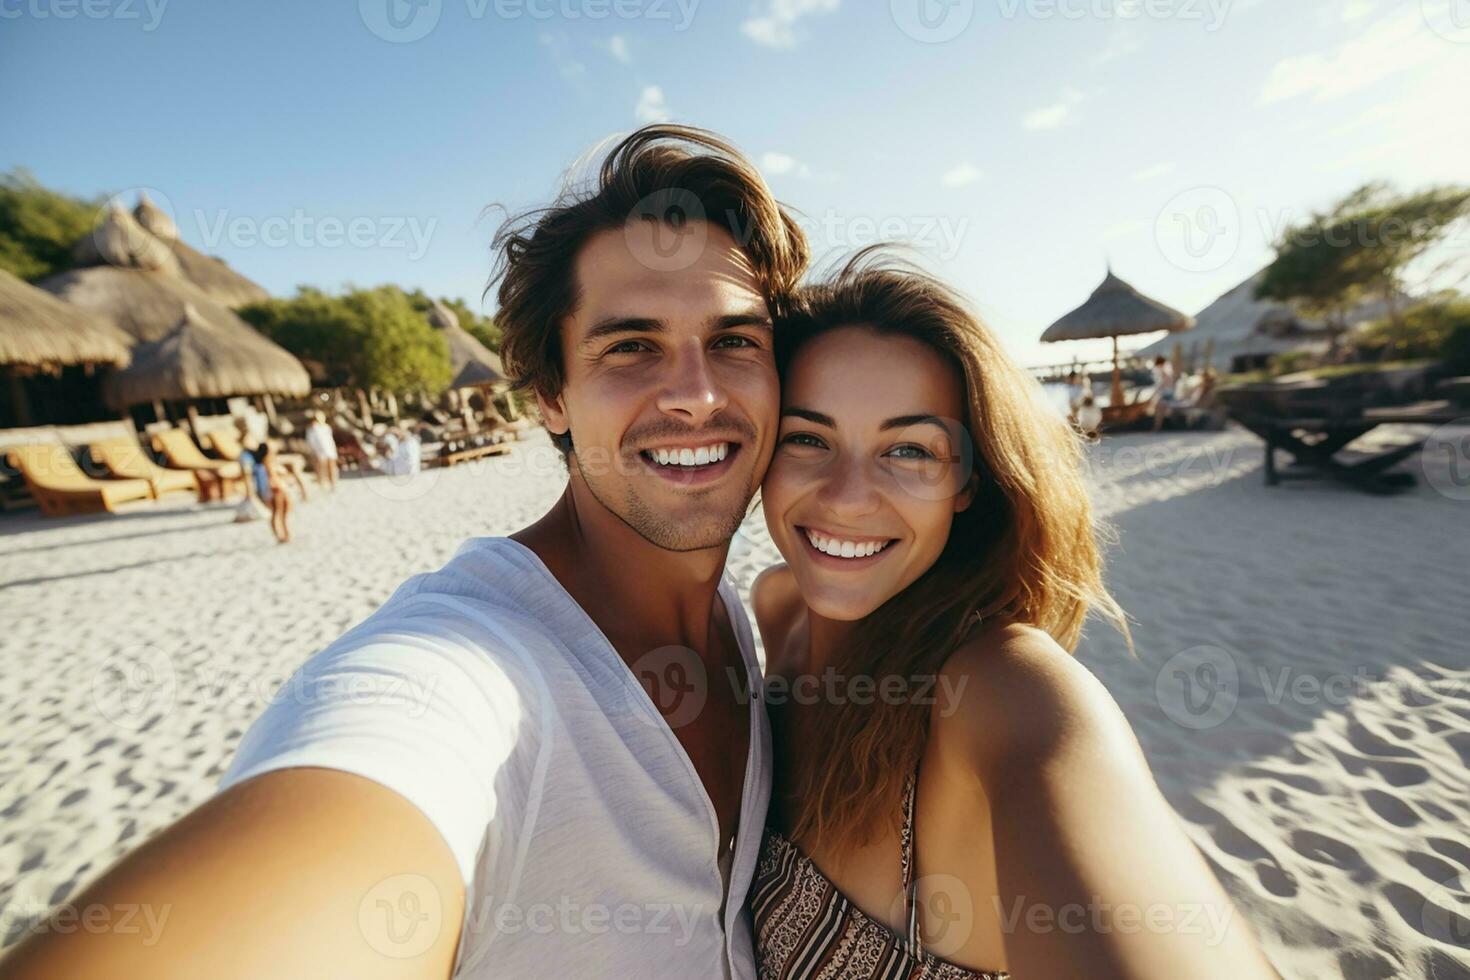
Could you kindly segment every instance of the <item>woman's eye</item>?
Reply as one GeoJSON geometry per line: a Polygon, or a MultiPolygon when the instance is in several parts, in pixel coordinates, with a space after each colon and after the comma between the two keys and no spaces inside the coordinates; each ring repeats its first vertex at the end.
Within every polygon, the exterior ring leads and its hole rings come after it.
{"type": "Polygon", "coordinates": [[[804,432],[797,432],[788,435],[780,441],[782,445],[790,445],[814,448],[825,448],[825,444],[815,434],[804,432]]]}
{"type": "Polygon", "coordinates": [[[887,455],[902,459],[919,460],[925,460],[937,458],[932,453],[919,445],[907,444],[896,447],[888,452],[887,455]]]}

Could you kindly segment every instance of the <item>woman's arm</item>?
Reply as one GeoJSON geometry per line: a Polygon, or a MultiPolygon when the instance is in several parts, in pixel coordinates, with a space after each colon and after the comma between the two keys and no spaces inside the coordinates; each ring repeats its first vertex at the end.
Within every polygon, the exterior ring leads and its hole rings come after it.
{"type": "Polygon", "coordinates": [[[942,721],[945,740],[958,739],[991,801],[1000,913],[1010,968],[1017,976],[1250,980],[1276,977],[1244,918],[1235,908],[1158,789],[1127,720],[1101,682],[1039,629],[1011,626],[988,633],[956,653],[944,667],[952,686],[965,680],[959,708],[942,721]]]}

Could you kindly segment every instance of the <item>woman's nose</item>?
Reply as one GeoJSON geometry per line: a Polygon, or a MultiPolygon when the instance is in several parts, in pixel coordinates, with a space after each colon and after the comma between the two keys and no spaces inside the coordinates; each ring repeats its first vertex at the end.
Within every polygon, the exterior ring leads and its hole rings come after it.
{"type": "Polygon", "coordinates": [[[818,495],[818,502],[831,511],[835,517],[850,519],[865,517],[877,511],[881,505],[882,497],[877,481],[878,476],[861,456],[848,456],[837,460],[824,473],[818,495]]]}

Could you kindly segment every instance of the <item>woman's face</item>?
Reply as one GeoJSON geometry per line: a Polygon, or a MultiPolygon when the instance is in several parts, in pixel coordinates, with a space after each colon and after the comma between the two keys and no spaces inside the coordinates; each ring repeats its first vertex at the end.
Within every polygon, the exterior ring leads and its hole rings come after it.
{"type": "Polygon", "coordinates": [[[964,454],[964,383],[958,370],[945,356],[921,341],[856,325],[830,330],[804,345],[789,366],[782,390],[782,414],[774,458],[762,486],[763,507],[770,534],[789,565],[810,610],[828,619],[860,620],[916,580],[935,562],[946,544],[955,513],[968,507],[972,491],[969,468],[957,458],[964,454]]]}

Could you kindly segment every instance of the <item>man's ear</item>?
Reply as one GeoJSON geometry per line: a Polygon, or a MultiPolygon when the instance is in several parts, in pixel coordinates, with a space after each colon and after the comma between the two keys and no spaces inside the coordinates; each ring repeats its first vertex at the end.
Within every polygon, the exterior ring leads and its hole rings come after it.
{"type": "Polygon", "coordinates": [[[569,434],[570,425],[565,408],[563,397],[559,392],[556,396],[549,397],[538,389],[535,393],[536,402],[546,428],[553,436],[569,434]]]}

